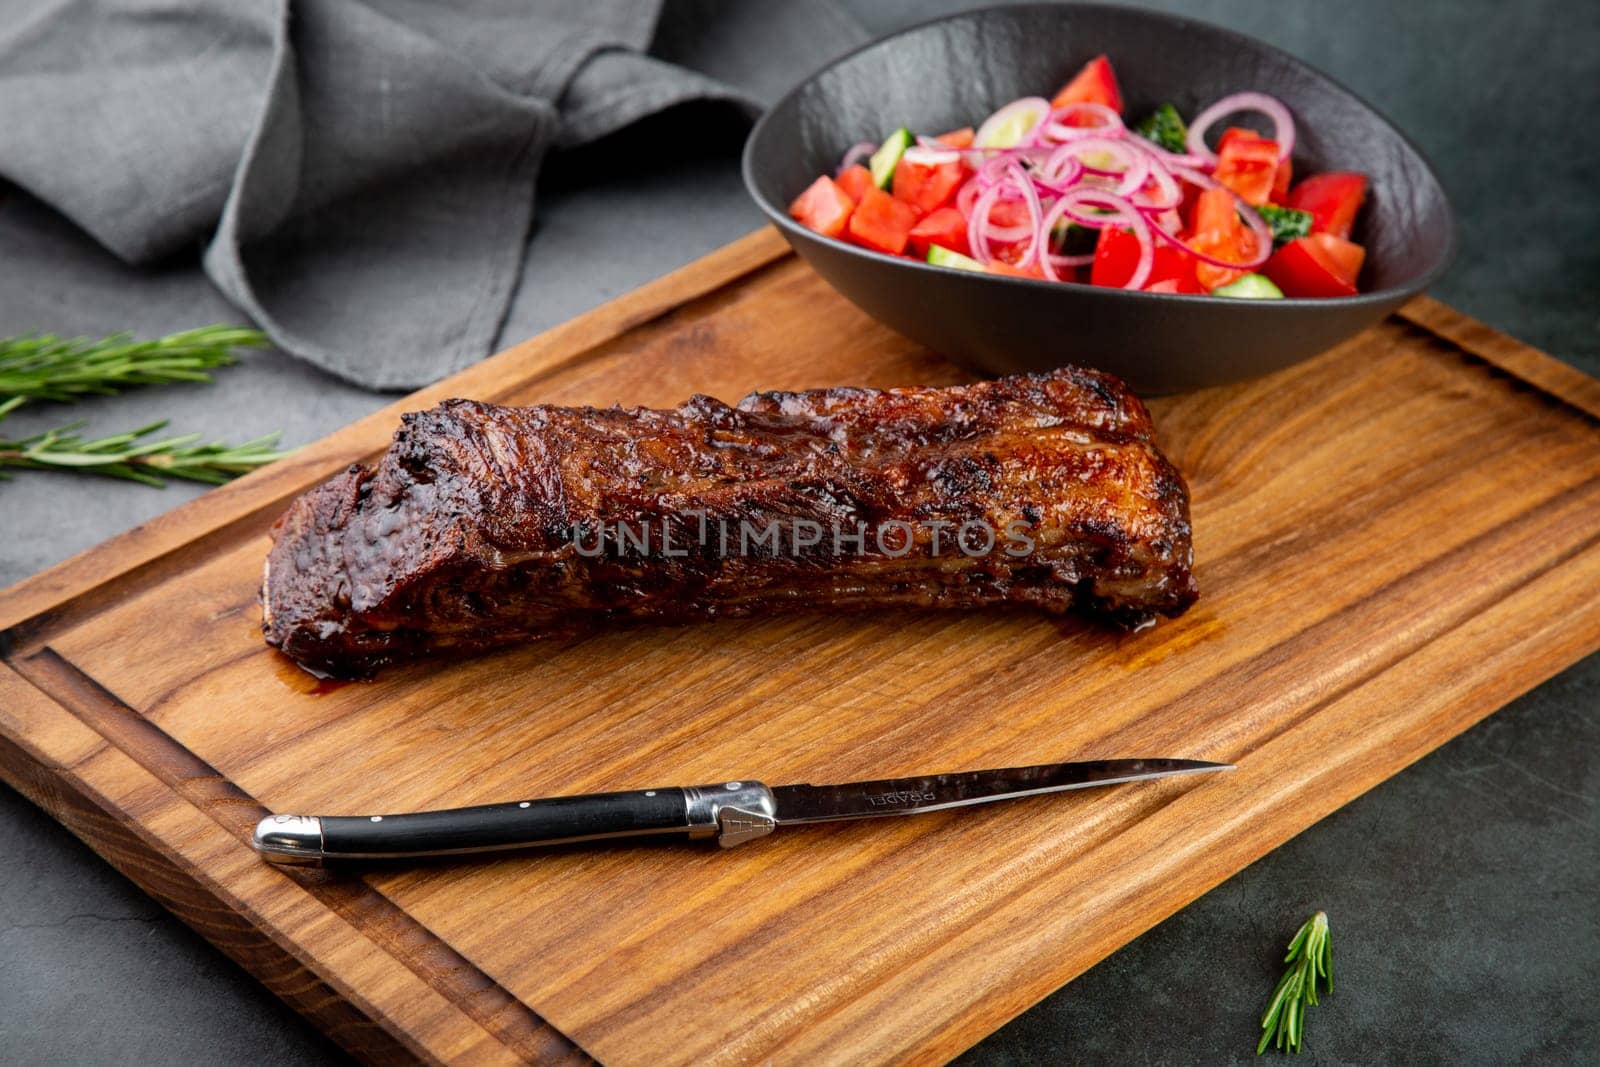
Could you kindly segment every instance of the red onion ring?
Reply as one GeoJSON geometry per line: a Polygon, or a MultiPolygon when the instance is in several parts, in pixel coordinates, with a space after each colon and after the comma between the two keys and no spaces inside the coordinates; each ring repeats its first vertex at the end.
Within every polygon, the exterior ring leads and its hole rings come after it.
{"type": "Polygon", "coordinates": [[[1272,121],[1274,128],[1273,138],[1279,145],[1279,160],[1290,158],[1295,141],[1294,121],[1287,107],[1275,98],[1259,92],[1241,92],[1223,98],[1204,110],[1189,127],[1186,140],[1186,146],[1190,154],[1214,165],[1219,158],[1206,143],[1205,134],[1217,120],[1238,112],[1253,111],[1266,115],[1272,121]]]}
{"type": "Polygon", "coordinates": [[[988,187],[1002,182],[1012,164],[1015,157],[1009,151],[989,157],[977,170],[977,178],[983,186],[988,187]]]}
{"type": "Polygon", "coordinates": [[[1047,174],[1051,172],[1052,164],[1059,166],[1065,159],[1075,159],[1088,173],[1119,179],[1114,190],[1119,196],[1125,196],[1142,187],[1150,173],[1151,159],[1128,142],[1095,137],[1067,142],[1056,149],[1046,162],[1044,169],[1047,174]],[[1096,152],[1111,155],[1125,165],[1121,170],[1109,169],[1083,159],[1084,155],[1096,152]]]}
{"type": "Polygon", "coordinates": [[[1011,177],[1014,184],[1021,189],[1025,201],[1028,207],[1031,224],[1029,243],[1014,265],[1024,267],[1047,245],[1049,235],[1041,235],[1041,223],[1044,213],[1040,199],[1031,179],[1019,164],[1013,167],[1011,177]]]}
{"type": "Polygon", "coordinates": [[[1065,105],[1052,111],[1045,121],[1035,131],[1035,139],[1039,144],[1060,143],[1091,136],[1120,137],[1125,134],[1126,128],[1117,112],[1101,103],[1080,102],[1065,105]],[[1100,120],[1095,126],[1068,126],[1063,120],[1075,114],[1089,114],[1100,120]]]}
{"type": "Polygon", "coordinates": [[[914,146],[906,149],[900,158],[904,161],[923,166],[937,166],[961,162],[961,151],[946,147],[935,149],[914,146]]]}
{"type": "Polygon", "coordinates": [[[1140,146],[1165,166],[1171,167],[1182,166],[1194,168],[1209,167],[1212,163],[1199,156],[1185,154],[1171,153],[1152,143],[1140,146]]]}
{"type": "Polygon", "coordinates": [[[1051,253],[1049,250],[1055,226],[1062,218],[1065,211],[1065,197],[1057,200],[1042,218],[1039,231],[1044,240],[1043,250],[1039,256],[1042,273],[1050,280],[1059,282],[1063,280],[1056,272],[1061,269],[1074,268],[1092,262],[1094,253],[1068,256],[1051,253]]]}
{"type": "Polygon", "coordinates": [[[833,176],[837,177],[852,166],[869,157],[877,149],[878,145],[869,141],[862,141],[851,146],[845,153],[837,167],[833,176]]]}
{"type": "Polygon", "coordinates": [[[958,190],[955,200],[955,205],[964,217],[970,219],[975,201],[982,190],[981,184],[975,174],[966,180],[958,190]]]}
{"type": "Polygon", "coordinates": [[[1066,218],[1084,227],[1098,230],[1108,225],[1129,224],[1131,219],[1139,214],[1132,204],[1110,190],[1085,186],[1075,189],[1062,197],[1058,204],[1066,218]],[[1088,201],[1110,210],[1110,213],[1092,212],[1085,208],[1088,201]]]}
{"type": "Polygon", "coordinates": [[[1042,163],[1049,155],[1049,149],[1034,147],[1025,148],[998,150],[996,154],[983,161],[976,169],[981,184],[985,187],[1005,181],[1010,168],[1015,164],[1033,164],[1042,163]]]}
{"type": "Polygon", "coordinates": [[[1182,229],[1182,220],[1176,208],[1158,212],[1140,208],[1145,211],[1146,217],[1153,229],[1163,229],[1175,233],[1182,229]]]}
{"type": "Polygon", "coordinates": [[[1076,181],[1083,176],[1084,165],[1070,149],[1070,145],[1055,148],[1038,168],[1038,173],[1047,180],[1055,182],[1068,182],[1067,174],[1072,174],[1071,181],[1076,181]]]}
{"type": "MultiPolygon", "coordinates": [[[[1002,179],[984,189],[983,183],[976,178],[968,180],[975,191],[969,195],[970,211],[963,211],[970,220],[977,212],[976,201],[984,191],[996,191],[997,197],[987,210],[986,214],[992,213],[994,207],[1002,200],[1022,200],[1020,189],[1013,188],[1008,177],[1002,179]]],[[[1025,223],[1008,226],[1000,224],[987,217],[983,223],[984,234],[989,241],[1010,243],[1025,239],[1032,231],[1032,227],[1025,223]]],[[[958,191],[958,209],[962,193],[958,191]]]]}
{"type": "Polygon", "coordinates": [[[1216,179],[1200,170],[1176,164],[1169,164],[1170,171],[1178,178],[1205,189],[1223,187],[1216,179]]]}
{"type": "Polygon", "coordinates": [[[1139,194],[1143,192],[1144,185],[1130,193],[1136,206],[1147,213],[1167,211],[1177,207],[1182,201],[1183,194],[1177,180],[1158,157],[1150,156],[1147,183],[1153,181],[1161,195],[1161,200],[1139,199],[1139,194]]]}
{"type": "Polygon", "coordinates": [[[1063,162],[1067,165],[1065,174],[1047,173],[1045,167],[1032,171],[1031,177],[1036,187],[1055,195],[1063,194],[1076,185],[1084,176],[1083,164],[1075,158],[1067,157],[1063,162]]]}
{"type": "Polygon", "coordinates": [[[1098,230],[1110,225],[1130,229],[1140,246],[1140,258],[1133,273],[1122,288],[1135,291],[1143,287],[1153,269],[1154,255],[1154,242],[1149,224],[1131,201],[1110,191],[1087,187],[1080,187],[1064,195],[1052,209],[1051,215],[1057,218],[1064,216],[1081,225],[1098,230]],[[1092,203],[1112,209],[1113,214],[1089,214],[1076,210],[1080,204],[1092,203]]]}
{"type": "Polygon", "coordinates": [[[968,242],[974,259],[986,266],[993,258],[991,253],[987,234],[988,216],[999,198],[1003,188],[996,184],[984,191],[977,199],[968,220],[968,242]]]}
{"type": "Polygon", "coordinates": [[[1266,261],[1270,252],[1270,244],[1258,255],[1247,261],[1230,261],[1211,255],[1196,248],[1161,227],[1152,227],[1155,233],[1177,248],[1199,260],[1215,267],[1232,270],[1252,271],[1266,261]]]}
{"type": "MultiPolygon", "coordinates": [[[[1015,225],[1007,226],[994,221],[992,217],[993,208],[991,206],[991,217],[985,222],[985,235],[988,241],[1003,244],[1012,244],[1027,238],[1034,232],[1031,223],[1019,223],[1015,225]]],[[[1003,188],[1000,201],[1014,199],[1006,194],[1013,192],[1010,188],[1003,188]]]]}

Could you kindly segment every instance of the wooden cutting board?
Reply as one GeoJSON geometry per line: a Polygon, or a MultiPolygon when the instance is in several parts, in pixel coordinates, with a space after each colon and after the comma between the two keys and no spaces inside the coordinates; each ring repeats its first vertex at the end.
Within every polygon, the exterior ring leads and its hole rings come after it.
{"type": "Polygon", "coordinates": [[[1600,383],[1426,299],[1334,351],[1269,378],[1154,402],[1161,442],[1191,483],[1201,602],[1185,616],[1134,636],[1023,612],[828,614],[633,630],[388,673],[375,683],[314,687],[261,644],[255,595],[270,523],[292,495],[383,448],[401,413],[456,395],[513,403],[670,405],[697,391],[732,400],[755,388],[960,382],[959,370],[868,321],[764,231],[370,417],[299,453],[0,594],[0,774],[358,1056],[375,1061],[689,1063],[933,1061],[955,1053],[1248,863],[1600,643],[1600,383]],[[753,776],[781,784],[1132,754],[1233,760],[1236,774],[1022,801],[974,812],[790,831],[731,852],[663,847],[576,848],[485,862],[358,874],[277,870],[257,862],[246,839],[263,812],[385,811],[753,776]]]}

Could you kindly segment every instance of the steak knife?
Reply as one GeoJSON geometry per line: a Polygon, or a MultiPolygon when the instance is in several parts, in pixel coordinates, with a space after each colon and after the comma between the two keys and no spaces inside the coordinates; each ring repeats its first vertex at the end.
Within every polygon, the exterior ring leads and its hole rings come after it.
{"type": "Polygon", "coordinates": [[[419,813],[354,816],[269,815],[256,826],[252,845],[267,860],[277,864],[321,866],[324,862],[386,860],[485,853],[537,846],[662,835],[715,840],[724,848],[739,845],[787,827],[817,823],[918,814],[1063,791],[1232,769],[1232,765],[1181,759],[1128,759],[1071,762],[816,786],[803,784],[770,787],[750,779],[707,785],[553,797],[419,813]]]}

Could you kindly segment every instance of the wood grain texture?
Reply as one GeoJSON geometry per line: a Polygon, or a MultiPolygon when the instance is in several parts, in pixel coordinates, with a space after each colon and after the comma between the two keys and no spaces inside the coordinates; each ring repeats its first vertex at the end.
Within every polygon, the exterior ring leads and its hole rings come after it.
{"type": "Polygon", "coordinates": [[[312,447],[0,595],[0,773],[359,1056],[375,1062],[840,1063],[940,1060],[958,1051],[1238,869],[1600,643],[1600,385],[1428,299],[1321,358],[1261,380],[1153,402],[1160,440],[1191,482],[1201,603],[1186,616],[1133,636],[1022,613],[820,615],[624,630],[388,674],[320,694],[260,642],[255,593],[269,522],[292,494],[383,448],[399,414],[453,395],[508,402],[672,404],[697,391],[732,401],[753,388],[960,382],[961,372],[865,319],[763,232],[375,415],[312,447]],[[730,853],[657,847],[571,848],[518,858],[342,875],[271,870],[247,850],[248,827],[264,811],[391,810],[758,775],[775,784],[1132,754],[1228,759],[1241,768],[1229,776],[1016,802],[984,811],[792,831],[730,853]]]}

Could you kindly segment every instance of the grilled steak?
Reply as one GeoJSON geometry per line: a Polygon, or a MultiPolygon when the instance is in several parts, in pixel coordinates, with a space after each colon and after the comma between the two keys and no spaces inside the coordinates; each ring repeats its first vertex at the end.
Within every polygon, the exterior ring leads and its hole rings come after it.
{"type": "Polygon", "coordinates": [[[833,610],[889,606],[950,607],[1021,604],[1059,614],[1077,604],[1131,627],[1183,611],[1195,600],[1186,486],[1152,442],[1149,413],[1119,380],[1096,371],[1070,369],[949,388],[852,389],[752,394],[735,407],[698,395],[676,409],[506,408],[460,399],[407,416],[375,470],[356,465],[297,499],[275,525],[262,592],[266,640],[312,671],[362,677],[389,662],[570,634],[620,620],[691,620],[802,608],[833,610]]]}

